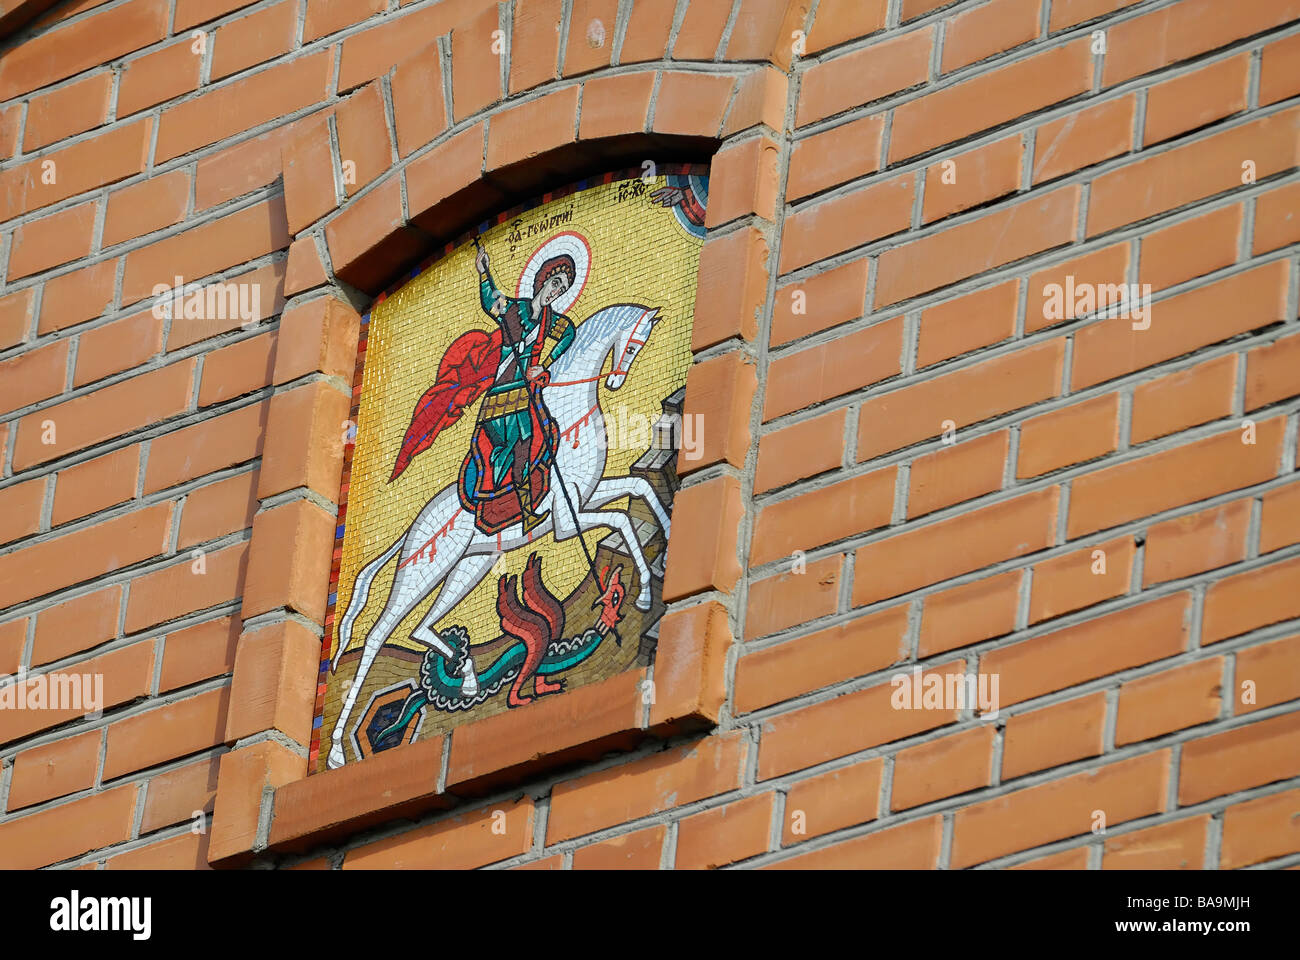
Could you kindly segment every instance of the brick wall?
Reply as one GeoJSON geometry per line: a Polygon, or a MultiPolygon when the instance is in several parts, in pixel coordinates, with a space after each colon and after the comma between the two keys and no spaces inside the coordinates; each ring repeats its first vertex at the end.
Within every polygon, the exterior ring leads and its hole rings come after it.
{"type": "Polygon", "coordinates": [[[1300,484],[1296,484],[1300,254],[1300,3],[1295,0],[802,0],[266,0],[76,0],[41,10],[4,40],[0,79],[0,672],[102,673],[105,713],[0,710],[0,866],[197,867],[245,850],[284,867],[525,866],[1235,867],[1300,861],[1300,484]],[[640,156],[708,156],[722,140],[702,267],[691,397],[711,396],[707,460],[680,492],[669,569],[675,618],[702,634],[718,609],[731,635],[718,725],[505,786],[408,820],[366,825],[301,854],[268,852],[257,798],[304,773],[357,311],[444,235],[539,189],[640,156]],[[261,316],[215,324],[154,316],[150,292],[173,279],[257,283],[261,316]],[[998,679],[999,708],[895,709],[893,676],[912,671],[998,679]],[[1099,312],[1120,284],[1150,285],[1150,312],[1099,312]]]}

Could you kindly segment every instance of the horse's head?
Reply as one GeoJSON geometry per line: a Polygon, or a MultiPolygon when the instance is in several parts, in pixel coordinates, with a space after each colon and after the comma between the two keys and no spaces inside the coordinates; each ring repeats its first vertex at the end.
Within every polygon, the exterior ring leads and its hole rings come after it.
{"type": "Polygon", "coordinates": [[[657,308],[647,308],[639,314],[628,311],[628,321],[618,330],[613,347],[613,366],[611,374],[606,378],[606,387],[611,390],[617,390],[623,385],[634,361],[647,341],[652,330],[659,320],[657,308]]]}

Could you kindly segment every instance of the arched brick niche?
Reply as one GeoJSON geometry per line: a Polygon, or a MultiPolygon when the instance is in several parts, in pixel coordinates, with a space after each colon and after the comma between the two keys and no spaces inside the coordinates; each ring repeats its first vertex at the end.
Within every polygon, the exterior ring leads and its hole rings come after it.
{"type": "Polygon", "coordinates": [[[556,767],[716,722],[723,699],[723,671],[737,616],[733,600],[745,563],[738,541],[745,510],[736,473],[749,454],[758,316],[770,306],[770,241],[777,203],[777,143],[786,127],[790,33],[807,19],[806,3],[753,2],[717,60],[694,66],[664,59],[667,37],[626,34],[619,66],[588,58],[599,48],[569,50],[562,77],[544,76],[556,38],[545,31],[507,30],[502,58],[474,58],[467,51],[492,49],[496,7],[356,90],[329,113],[312,119],[283,150],[285,205],[291,238],[277,380],[315,374],[272,409],[266,435],[240,637],[226,740],[235,747],[222,758],[209,857],[213,864],[238,864],[264,850],[299,851],[380,822],[439,807],[556,767]],[[630,671],[533,707],[526,727],[506,713],[309,778],[300,749],[310,740],[343,451],[339,428],[348,418],[361,309],[449,239],[514,204],[598,172],[647,162],[710,162],[710,199],[700,263],[684,413],[705,417],[702,457],[678,465],[686,484],[676,497],[664,588],[665,614],[654,664],[655,704],[643,705],[635,692],[646,670],[630,671]]]}

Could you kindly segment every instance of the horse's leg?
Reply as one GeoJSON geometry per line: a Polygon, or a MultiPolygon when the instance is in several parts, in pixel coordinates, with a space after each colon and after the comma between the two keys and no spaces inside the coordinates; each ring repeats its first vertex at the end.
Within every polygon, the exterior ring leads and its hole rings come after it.
{"type": "Polygon", "coordinates": [[[411,566],[399,567],[385,603],[385,608],[367,634],[360,664],[345,697],[342,709],[333,731],[331,748],[327,761],[328,768],[341,767],[346,761],[343,742],[347,725],[369,670],[383,644],[397,626],[432,588],[436,581],[425,579],[418,586],[411,582],[411,566]]]}
{"type": "Polygon", "coordinates": [[[666,541],[670,531],[670,521],[668,515],[652,485],[643,478],[629,475],[621,477],[607,477],[600,480],[593,491],[584,501],[584,507],[599,507],[625,495],[639,498],[645,501],[660,524],[666,541]]]}
{"type": "MultiPolygon", "coordinates": [[[[434,624],[453,609],[482,579],[495,562],[496,554],[471,554],[463,557],[447,575],[436,601],[411,634],[411,638],[437,649],[450,661],[454,654],[433,628],[434,624]]],[[[478,693],[478,681],[474,668],[473,659],[466,650],[466,662],[461,671],[463,679],[462,696],[471,697],[478,693]]]]}
{"type": "Polygon", "coordinates": [[[652,575],[637,538],[630,518],[624,513],[616,511],[587,511],[579,505],[576,526],[566,510],[559,511],[555,523],[555,538],[560,541],[579,534],[578,526],[584,531],[596,527],[606,527],[619,533],[627,545],[628,551],[639,574],[640,590],[634,603],[639,610],[649,610],[651,603],[650,583],[652,575]]]}

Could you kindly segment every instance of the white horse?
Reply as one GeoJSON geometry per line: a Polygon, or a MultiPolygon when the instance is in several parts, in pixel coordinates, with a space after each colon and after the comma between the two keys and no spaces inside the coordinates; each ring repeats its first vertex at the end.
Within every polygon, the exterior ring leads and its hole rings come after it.
{"type": "MultiPolygon", "coordinates": [[[[597,389],[606,357],[614,353],[612,372],[604,379],[608,390],[619,390],[658,319],[658,309],[623,303],[602,309],[577,327],[574,343],[550,366],[551,383],[544,388],[544,400],[561,433],[547,493],[533,508],[539,513],[547,511],[543,521],[526,535],[521,522],[491,536],[476,529],[473,514],[462,508],[454,480],[425,505],[409,528],[381,554],[366,564],[356,577],[347,608],[339,623],[333,670],[350,643],[352,627],[366,605],[371,584],[380,569],[400,552],[401,559],[383,610],[366,637],[362,657],[334,728],[327,763],[331,769],[345,764],[344,734],[366,676],[382,646],[405,616],[441,585],[438,597],[411,636],[451,661],[457,655],[432,627],[481,582],[501,554],[529,545],[551,531],[559,541],[602,526],[620,533],[639,575],[639,592],[634,602],[643,612],[651,607],[651,573],[628,514],[596,509],[624,496],[640,497],[648,504],[667,538],[670,527],[668,515],[649,481],[635,476],[603,477],[606,460],[605,426],[597,389]],[[567,483],[567,498],[558,488],[567,483]]],[[[479,692],[472,659],[467,656],[461,672],[463,696],[472,697],[479,692]]]]}

